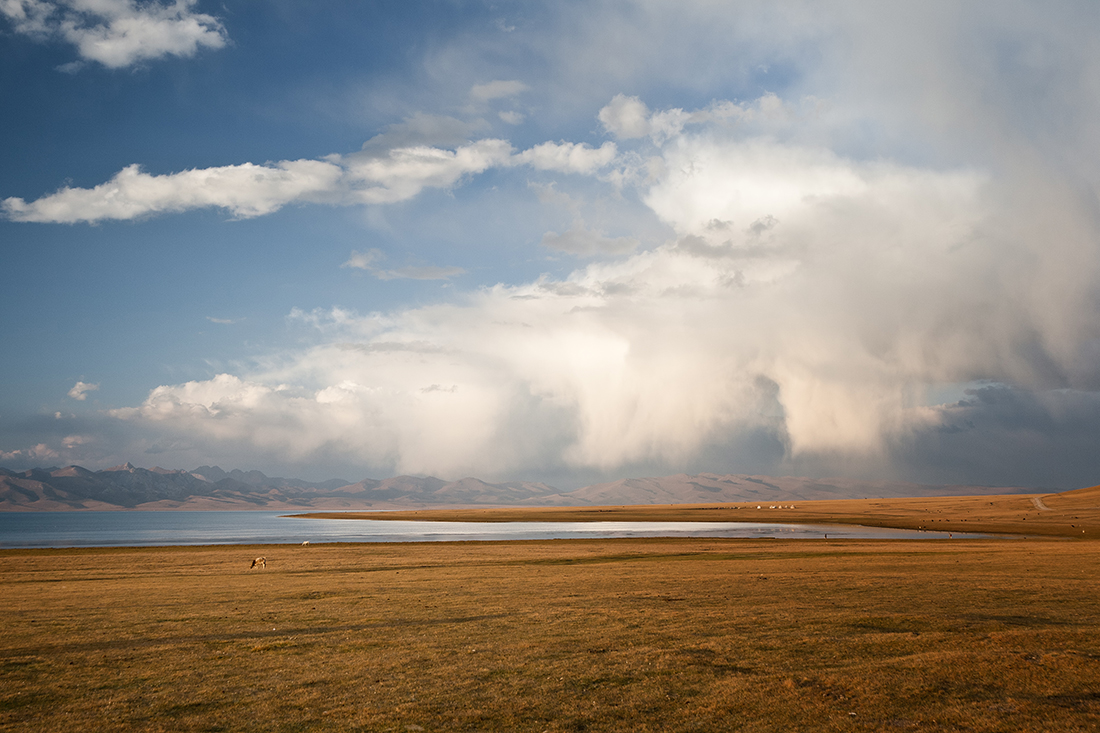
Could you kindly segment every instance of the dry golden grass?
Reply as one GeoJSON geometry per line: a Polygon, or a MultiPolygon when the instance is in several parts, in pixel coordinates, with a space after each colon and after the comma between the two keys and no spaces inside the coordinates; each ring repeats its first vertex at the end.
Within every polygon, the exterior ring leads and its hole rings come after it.
{"type": "Polygon", "coordinates": [[[420,731],[793,731],[1096,731],[1100,726],[1100,542],[1050,539],[926,541],[724,540],[698,538],[515,542],[124,549],[14,550],[0,552],[0,670],[0,729],[18,731],[420,731]],[[269,562],[265,571],[246,569],[262,553],[269,562]]]}
{"type": "Polygon", "coordinates": [[[793,504],[730,503],[585,507],[477,508],[359,513],[312,513],[308,516],[392,520],[480,521],[487,522],[520,521],[722,521],[847,524],[954,532],[977,532],[1100,539],[1100,486],[1055,494],[810,501],[793,503],[794,508],[769,508],[793,504]]]}

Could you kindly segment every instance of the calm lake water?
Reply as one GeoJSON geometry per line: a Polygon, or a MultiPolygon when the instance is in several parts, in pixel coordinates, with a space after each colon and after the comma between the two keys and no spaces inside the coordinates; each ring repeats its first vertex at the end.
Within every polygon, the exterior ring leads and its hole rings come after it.
{"type": "Polygon", "coordinates": [[[494,523],[401,521],[296,518],[279,512],[223,511],[121,512],[0,512],[0,548],[198,545],[231,544],[289,544],[333,542],[410,542],[642,537],[789,538],[822,539],[826,533],[831,538],[879,538],[948,539],[948,533],[852,526],[767,523],[692,522],[518,522],[494,523]]]}

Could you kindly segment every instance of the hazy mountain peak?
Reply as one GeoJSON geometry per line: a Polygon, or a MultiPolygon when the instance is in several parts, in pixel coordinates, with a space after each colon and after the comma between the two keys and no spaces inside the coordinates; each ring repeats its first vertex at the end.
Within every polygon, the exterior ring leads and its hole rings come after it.
{"type": "Polygon", "coordinates": [[[259,471],[224,470],[215,466],[202,466],[192,471],[138,468],[128,463],[96,472],[77,466],[30,470],[18,474],[0,468],[0,510],[50,511],[55,510],[136,508],[147,509],[387,509],[440,506],[574,506],[642,504],[684,504],[882,497],[966,495],[1001,493],[1028,493],[1028,489],[1005,487],[929,486],[900,482],[868,482],[834,479],[705,474],[626,478],[564,493],[544,484],[520,481],[492,483],[470,476],[452,482],[432,476],[397,476],[381,480],[367,479],[352,484],[339,478],[321,482],[269,477],[259,471]]]}
{"type": "Polygon", "coordinates": [[[94,472],[80,466],[74,465],[69,466],[51,471],[49,475],[56,477],[77,477],[86,478],[94,476],[94,472]]]}
{"type": "Polygon", "coordinates": [[[209,482],[214,483],[228,477],[228,474],[218,466],[207,466],[203,465],[193,470],[191,474],[204,480],[209,482]]]}

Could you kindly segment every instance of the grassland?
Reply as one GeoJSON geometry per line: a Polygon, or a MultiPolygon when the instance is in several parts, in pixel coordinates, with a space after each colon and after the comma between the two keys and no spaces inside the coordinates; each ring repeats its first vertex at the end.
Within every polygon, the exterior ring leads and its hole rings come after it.
{"type": "Polygon", "coordinates": [[[627,539],[528,542],[42,550],[0,551],[0,680],[0,730],[19,731],[725,731],[1094,731],[1100,729],[1100,541],[1063,539],[860,541],[803,540],[627,539]],[[248,571],[253,556],[267,555],[268,569],[248,571]]]}

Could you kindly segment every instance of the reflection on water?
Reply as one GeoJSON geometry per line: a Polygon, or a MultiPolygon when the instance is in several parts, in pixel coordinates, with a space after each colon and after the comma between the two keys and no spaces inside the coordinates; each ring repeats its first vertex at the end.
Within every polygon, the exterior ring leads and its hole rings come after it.
{"type": "Polygon", "coordinates": [[[412,542],[644,537],[784,538],[788,539],[891,539],[948,539],[948,533],[854,526],[724,522],[515,522],[493,523],[291,518],[279,512],[223,511],[183,511],[175,512],[22,512],[0,513],[0,548],[247,544],[291,544],[329,542],[412,542]]]}

